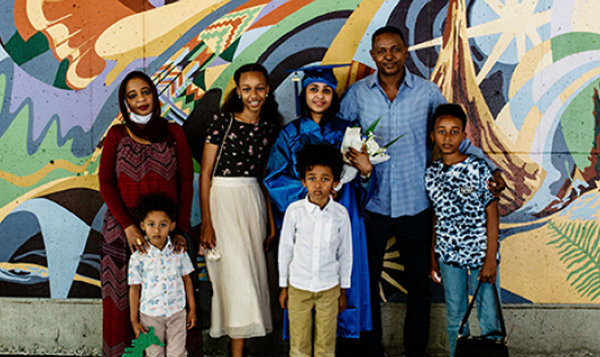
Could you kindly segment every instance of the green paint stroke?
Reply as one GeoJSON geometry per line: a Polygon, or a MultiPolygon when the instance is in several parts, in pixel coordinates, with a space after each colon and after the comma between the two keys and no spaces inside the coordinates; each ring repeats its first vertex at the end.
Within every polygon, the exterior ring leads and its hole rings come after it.
{"type": "MultiPolygon", "coordinates": [[[[0,74],[0,118],[2,118],[2,114],[3,104],[4,100],[3,99],[5,94],[6,80],[6,75],[2,74],[0,74]]],[[[0,155],[0,161],[1,159],[2,155],[1,157],[0,155]]]]}
{"type": "Polygon", "coordinates": [[[553,62],[556,62],[568,56],[578,53],[596,50],[600,50],[600,35],[598,34],[583,32],[573,32],[561,35],[552,38],[551,43],[553,62]]]}
{"type": "MultiPolygon", "coordinates": [[[[18,176],[22,177],[34,174],[54,160],[62,159],[78,166],[83,165],[92,155],[80,158],[74,156],[71,151],[72,139],[70,139],[61,147],[57,144],[58,130],[56,122],[51,125],[43,141],[36,152],[32,155],[28,155],[27,146],[28,138],[29,106],[24,106],[15,118],[8,129],[0,139],[0,170],[18,176]]],[[[52,171],[40,180],[28,187],[21,187],[0,178],[0,208],[8,203],[30,191],[45,184],[60,179],[82,175],[59,168],[52,171]]],[[[98,162],[89,164],[87,172],[95,172],[98,162]]],[[[5,84],[4,76],[0,84],[5,84]]]]}
{"type": "Polygon", "coordinates": [[[45,52],[49,50],[48,39],[39,31],[26,41],[20,36],[19,32],[15,32],[15,33],[4,46],[8,54],[9,53],[14,62],[19,66],[27,62],[45,52]]]}
{"type": "Polygon", "coordinates": [[[70,64],[69,60],[65,58],[60,64],[58,69],[57,72],[53,86],[60,89],[71,90],[73,89],[71,88],[70,88],[66,82],[66,78],[68,69],[70,64]]]}
{"type": "Polygon", "coordinates": [[[598,81],[594,80],[593,82],[583,89],[571,100],[561,116],[560,121],[562,131],[566,144],[573,159],[580,170],[584,169],[590,165],[589,156],[593,146],[595,138],[594,95],[594,88],[598,86],[598,81]]]}
{"type": "Polygon", "coordinates": [[[557,224],[551,221],[547,224],[550,230],[550,234],[554,239],[547,244],[553,245],[559,250],[560,260],[565,263],[568,274],[567,279],[582,297],[588,297],[592,301],[600,298],[600,238],[599,225],[597,221],[588,220],[586,221],[575,221],[557,224]]]}
{"type": "Polygon", "coordinates": [[[274,25],[237,56],[228,67],[224,70],[213,84],[211,88],[219,88],[224,90],[232,77],[235,70],[244,64],[255,62],[266,49],[274,43],[284,34],[288,33],[301,24],[328,13],[342,11],[354,11],[363,0],[317,0],[305,6],[294,13],[284,18],[278,23],[274,25]]]}
{"type": "Polygon", "coordinates": [[[225,51],[221,53],[220,57],[226,61],[231,62],[233,59],[236,50],[239,44],[240,40],[240,38],[239,38],[233,42],[225,51]]]}

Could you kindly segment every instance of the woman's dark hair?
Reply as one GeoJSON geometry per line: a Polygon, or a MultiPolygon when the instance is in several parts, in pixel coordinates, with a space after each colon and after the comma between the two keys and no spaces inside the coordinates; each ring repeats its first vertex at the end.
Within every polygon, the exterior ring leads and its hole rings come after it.
{"type": "MultiPolygon", "coordinates": [[[[340,99],[335,90],[332,90],[332,99],[331,104],[328,109],[324,112],[322,119],[319,124],[321,128],[324,128],[326,124],[330,122],[338,113],[340,110],[340,99]]],[[[306,87],[301,90],[300,96],[300,112],[302,117],[311,118],[312,116],[309,108],[306,102],[306,87]]]]}
{"type": "Polygon", "coordinates": [[[146,139],[152,142],[156,142],[165,137],[167,137],[168,123],[165,119],[160,117],[160,103],[157,89],[154,83],[148,75],[140,71],[133,71],[128,73],[122,81],[119,89],[118,98],[121,113],[126,125],[131,132],[138,137],[146,139]],[[152,93],[153,101],[153,110],[151,120],[146,124],[142,126],[133,123],[130,118],[128,108],[126,104],[126,89],[128,82],[135,78],[143,79],[148,85],[152,93]]]}
{"type": "Polygon", "coordinates": [[[305,179],[306,172],[310,170],[315,166],[319,165],[327,167],[331,169],[333,175],[334,181],[338,182],[340,180],[343,169],[343,156],[339,150],[328,143],[323,142],[316,144],[306,144],[298,153],[296,157],[297,161],[295,167],[301,179],[305,179]]]}
{"type": "MultiPolygon", "coordinates": [[[[274,90],[270,90],[262,107],[260,113],[260,118],[265,120],[273,124],[278,127],[280,127],[282,123],[282,117],[278,110],[278,105],[275,99],[274,90]]],[[[236,91],[233,89],[221,107],[221,113],[238,113],[244,110],[243,102],[236,91]]],[[[250,64],[245,64],[236,70],[233,77],[237,87],[239,87],[241,75],[244,73],[253,72],[260,72],[264,77],[268,86],[269,84],[269,74],[265,68],[265,67],[257,63],[252,63],[250,64]]]]}
{"type": "Polygon", "coordinates": [[[177,207],[175,203],[170,198],[160,195],[152,195],[143,197],[137,207],[137,212],[138,218],[140,222],[144,220],[150,212],[157,211],[161,211],[165,213],[172,221],[176,221],[177,215],[177,207]]]}

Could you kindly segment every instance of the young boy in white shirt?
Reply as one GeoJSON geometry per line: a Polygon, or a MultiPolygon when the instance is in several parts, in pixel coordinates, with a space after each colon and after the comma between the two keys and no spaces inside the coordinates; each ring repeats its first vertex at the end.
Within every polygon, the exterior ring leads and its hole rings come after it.
{"type": "Polygon", "coordinates": [[[288,309],[290,332],[290,356],[311,357],[314,343],[314,356],[334,356],[336,340],[337,317],[346,307],[345,289],[350,288],[350,281],[352,262],[352,246],[350,221],[348,213],[344,206],[334,201],[330,194],[339,181],[343,166],[342,154],[330,144],[315,144],[308,144],[298,153],[296,168],[308,192],[306,198],[292,203],[286,211],[282,227],[279,248],[279,271],[281,292],[279,299],[282,309],[288,309]]]}
{"type": "Polygon", "coordinates": [[[187,356],[185,345],[187,333],[185,328],[190,329],[196,325],[196,309],[192,282],[189,274],[193,271],[193,266],[189,257],[185,252],[174,253],[169,234],[176,226],[175,220],[177,209],[173,201],[165,197],[159,196],[150,196],[143,198],[138,207],[138,213],[140,217],[144,217],[140,224],[141,230],[146,233],[146,238],[150,244],[147,254],[141,254],[137,251],[132,254],[129,263],[128,282],[130,286],[129,298],[130,302],[130,317],[136,338],[142,333],[146,333],[148,327],[153,326],[156,335],[167,347],[152,345],[146,349],[146,357],[183,357],[187,356]],[[189,310],[186,317],[186,299],[189,310]]]}

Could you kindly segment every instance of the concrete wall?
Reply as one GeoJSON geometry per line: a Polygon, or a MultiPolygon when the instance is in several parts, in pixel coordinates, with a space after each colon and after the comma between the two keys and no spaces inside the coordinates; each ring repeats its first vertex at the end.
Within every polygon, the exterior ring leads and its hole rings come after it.
{"type": "Polygon", "coordinates": [[[23,299],[1,298],[0,303],[0,354],[16,355],[20,354],[43,355],[47,354],[53,355],[102,356],[102,305],[99,299],[23,299]]]}
{"type": "MultiPolygon", "coordinates": [[[[49,354],[56,355],[101,356],[101,300],[61,299],[0,299],[0,355],[30,354],[37,355],[49,354]]],[[[504,309],[510,351],[512,356],[556,356],[563,354],[588,352],[594,355],[600,355],[600,340],[597,335],[600,328],[600,308],[595,305],[509,304],[504,309]]],[[[399,356],[402,352],[402,334],[405,305],[401,303],[388,303],[383,305],[384,343],[390,356],[399,356]]],[[[447,352],[447,336],[445,328],[445,304],[434,304],[432,308],[430,342],[428,350],[431,355],[442,356],[447,352]]],[[[248,343],[253,355],[268,356],[285,356],[288,347],[287,343],[281,340],[281,324],[275,324],[276,331],[265,338],[251,339],[248,343]]],[[[215,340],[208,338],[205,334],[205,352],[207,356],[221,356],[226,355],[227,338],[215,340]]],[[[478,334],[476,316],[471,317],[472,334],[478,334]]]]}

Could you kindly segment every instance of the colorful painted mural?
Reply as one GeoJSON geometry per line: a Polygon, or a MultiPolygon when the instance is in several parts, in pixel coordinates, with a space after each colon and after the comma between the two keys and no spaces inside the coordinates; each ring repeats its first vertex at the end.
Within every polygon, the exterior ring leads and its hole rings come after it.
{"type": "MultiPolygon", "coordinates": [[[[375,66],[369,55],[371,33],[387,23],[403,29],[410,47],[407,69],[438,84],[449,101],[464,103],[472,120],[467,134],[503,171],[508,186],[501,198],[501,284],[505,303],[594,303],[600,301],[600,190],[600,25],[593,16],[600,11],[599,2],[579,0],[170,0],[2,0],[0,8],[0,296],[26,297],[99,297],[99,240],[105,207],[98,192],[97,172],[104,136],[110,126],[120,121],[116,100],[118,84],[128,71],[141,68],[152,76],[159,89],[163,115],[182,125],[192,139],[203,109],[217,107],[223,94],[232,88],[230,78],[237,67],[248,62],[260,62],[271,72],[271,82],[285,118],[295,118],[294,86],[289,69],[316,63],[351,63],[351,67],[336,68],[340,94],[355,81],[373,72],[375,66]]],[[[391,239],[382,281],[382,296],[389,301],[403,300],[403,260],[391,239]]],[[[200,224],[198,201],[196,197],[192,225],[200,224]]]]}

